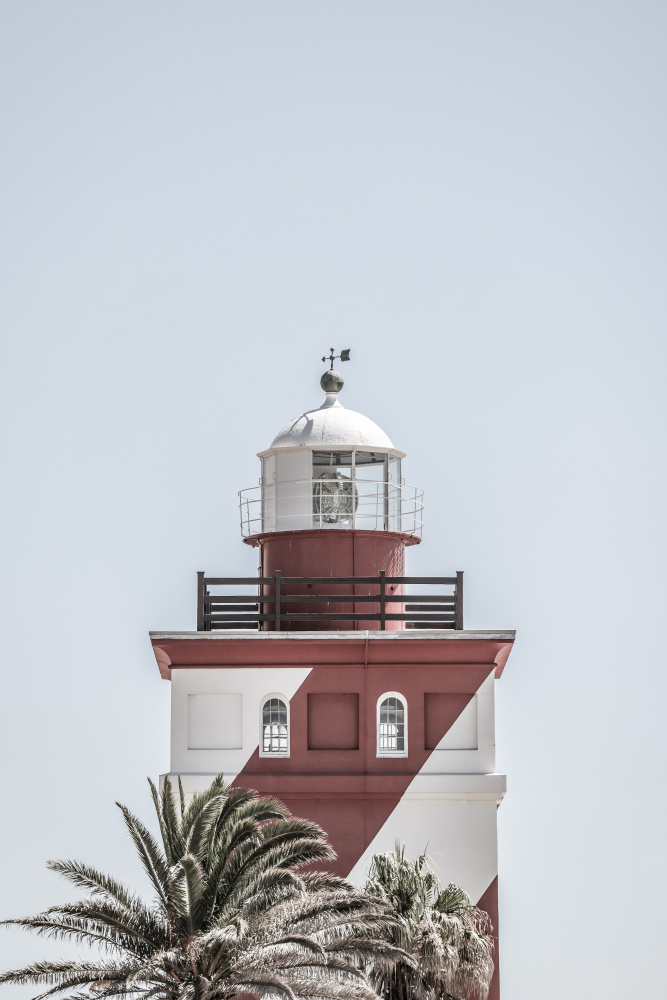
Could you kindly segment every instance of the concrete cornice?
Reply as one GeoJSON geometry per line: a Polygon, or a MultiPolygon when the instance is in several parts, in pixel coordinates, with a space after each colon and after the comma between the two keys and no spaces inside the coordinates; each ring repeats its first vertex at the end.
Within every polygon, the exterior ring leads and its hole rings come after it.
{"type": "Polygon", "coordinates": [[[185,641],[190,640],[213,642],[235,641],[320,641],[324,640],[353,641],[385,642],[392,641],[436,640],[441,641],[490,640],[505,642],[514,642],[516,635],[516,630],[411,630],[378,632],[374,630],[300,631],[261,632],[255,631],[219,631],[215,632],[187,631],[172,632],[162,631],[154,631],[148,632],[152,641],[167,640],[185,641]]]}
{"type": "Polygon", "coordinates": [[[166,679],[170,679],[172,667],[193,667],[290,666],[345,666],[363,664],[370,668],[378,665],[413,666],[430,664],[459,666],[465,664],[494,669],[498,678],[501,674],[515,639],[514,630],[458,630],[353,631],[333,630],[329,631],[210,631],[151,631],[150,637],[161,674],[166,679]]]}

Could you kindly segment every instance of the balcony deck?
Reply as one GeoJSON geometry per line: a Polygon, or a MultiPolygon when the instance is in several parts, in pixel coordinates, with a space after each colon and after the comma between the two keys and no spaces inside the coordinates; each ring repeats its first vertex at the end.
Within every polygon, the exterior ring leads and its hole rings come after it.
{"type": "Polygon", "coordinates": [[[197,595],[197,631],[231,630],[278,631],[293,628],[321,627],[323,623],[339,623],[339,627],[357,627],[366,621],[373,630],[385,631],[388,623],[401,623],[389,627],[408,629],[463,630],[463,571],[449,577],[389,577],[383,571],[376,577],[283,577],[279,571],[270,577],[207,577],[204,572],[198,572],[197,595]],[[255,587],[256,593],[212,593],[210,589],[255,587]],[[404,587],[439,588],[437,593],[405,593],[404,587]],[[312,611],[302,610],[309,605],[315,605],[312,611]],[[367,609],[359,610],[358,605],[368,605],[367,609]]]}

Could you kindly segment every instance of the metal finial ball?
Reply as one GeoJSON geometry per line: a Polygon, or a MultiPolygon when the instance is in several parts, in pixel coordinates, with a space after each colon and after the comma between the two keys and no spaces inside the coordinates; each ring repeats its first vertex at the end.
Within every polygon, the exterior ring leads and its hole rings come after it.
{"type": "Polygon", "coordinates": [[[343,388],[344,382],[343,378],[337,370],[331,368],[322,375],[320,382],[322,389],[327,393],[337,393],[343,388]]]}

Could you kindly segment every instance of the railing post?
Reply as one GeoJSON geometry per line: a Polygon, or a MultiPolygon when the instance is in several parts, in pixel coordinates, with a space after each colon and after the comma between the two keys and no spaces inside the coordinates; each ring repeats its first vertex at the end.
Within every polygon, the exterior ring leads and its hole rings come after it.
{"type": "Polygon", "coordinates": [[[205,586],[204,581],[205,571],[197,572],[197,631],[205,631],[204,614],[204,592],[205,586]]]}
{"type": "Polygon", "coordinates": [[[380,574],[380,628],[383,632],[385,630],[386,614],[386,571],[381,570],[379,576],[380,574]]]}
{"type": "Polygon", "coordinates": [[[463,571],[456,571],[456,577],[455,600],[455,630],[463,630],[463,571]]]}
{"type": "Polygon", "coordinates": [[[274,588],[275,594],[275,604],[274,608],[275,614],[275,626],[274,624],[275,631],[281,631],[281,607],[280,603],[281,589],[281,571],[277,570],[274,576],[275,584],[274,588]]]}

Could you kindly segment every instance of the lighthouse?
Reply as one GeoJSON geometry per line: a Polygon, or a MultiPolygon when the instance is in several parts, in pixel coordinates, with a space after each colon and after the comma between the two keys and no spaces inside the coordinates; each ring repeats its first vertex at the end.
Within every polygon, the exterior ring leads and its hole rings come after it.
{"type": "MultiPolygon", "coordinates": [[[[186,795],[204,787],[220,772],[229,783],[279,797],[294,814],[314,820],[325,829],[338,856],[330,868],[362,884],[372,856],[403,841],[408,858],[426,851],[442,883],[458,883],[497,925],[497,810],[505,792],[506,776],[496,773],[494,690],[514,642],[514,631],[473,631],[464,629],[463,572],[437,565],[434,577],[407,576],[405,551],[421,541],[424,508],[421,489],[407,484],[408,458],[371,418],[346,408],[341,400],[343,378],[333,363],[350,359],[348,350],[337,357],[332,349],[321,384],[320,404],[287,421],[260,455],[259,485],[240,492],[242,542],[258,550],[258,576],[243,578],[197,573],[197,630],[150,633],[161,676],[171,682],[171,762],[168,777],[181,779],[186,795]]],[[[500,997],[497,971],[490,997],[500,997]]]]}

